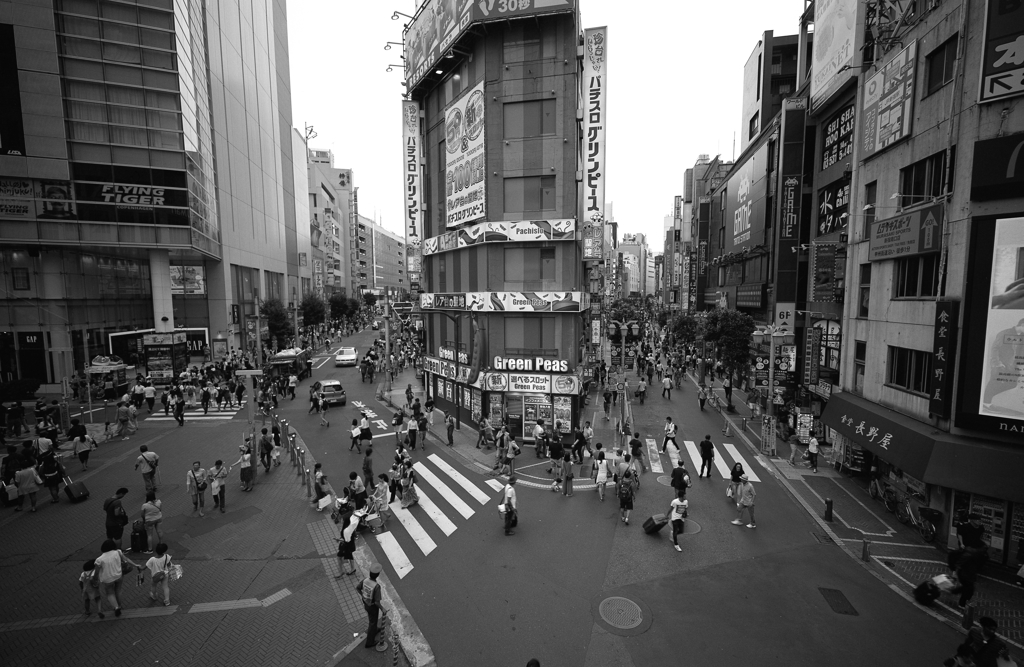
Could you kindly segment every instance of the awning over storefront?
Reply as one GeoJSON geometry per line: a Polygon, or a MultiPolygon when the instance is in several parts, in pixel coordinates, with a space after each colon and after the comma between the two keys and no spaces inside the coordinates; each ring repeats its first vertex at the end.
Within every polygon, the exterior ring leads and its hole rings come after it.
{"type": "Polygon", "coordinates": [[[1018,502],[1024,502],[1024,447],[1015,448],[1011,445],[995,445],[982,440],[953,435],[848,393],[833,393],[821,417],[821,421],[851,441],[926,483],[1018,502]]]}

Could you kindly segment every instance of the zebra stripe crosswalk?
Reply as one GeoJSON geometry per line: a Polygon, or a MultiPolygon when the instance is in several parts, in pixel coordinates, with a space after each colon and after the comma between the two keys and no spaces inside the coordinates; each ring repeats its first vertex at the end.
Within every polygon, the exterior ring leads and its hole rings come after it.
{"type": "MultiPolygon", "coordinates": [[[[744,472],[752,483],[761,481],[752,467],[734,445],[730,443],[724,443],[714,446],[715,454],[713,461],[715,467],[723,480],[731,479],[730,471],[732,466],[728,463],[719,447],[723,448],[733,462],[742,464],[744,472]]],[[[701,458],[697,443],[688,440],[683,442],[685,450],[695,471],[701,471],[701,458]]]]}
{"type": "Polygon", "coordinates": [[[503,490],[504,484],[489,478],[480,486],[435,453],[412,465],[419,480],[415,487],[419,498],[418,503],[405,510],[398,501],[390,504],[385,528],[373,535],[367,534],[366,539],[376,541],[383,553],[382,563],[389,564],[400,580],[415,569],[412,558],[426,557],[438,549],[440,540],[453,534],[458,528],[454,514],[460,515],[464,519],[470,519],[477,512],[465,498],[471,498],[481,505],[498,501],[495,493],[503,490]]]}

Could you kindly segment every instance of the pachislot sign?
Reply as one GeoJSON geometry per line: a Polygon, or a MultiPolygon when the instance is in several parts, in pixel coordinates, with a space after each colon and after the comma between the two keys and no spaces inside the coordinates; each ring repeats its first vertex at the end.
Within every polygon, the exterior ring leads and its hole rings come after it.
{"type": "Polygon", "coordinates": [[[590,307],[589,295],[581,292],[475,292],[471,293],[421,293],[421,309],[426,310],[444,309],[451,310],[466,310],[482,312],[583,312],[590,307]]]}
{"type": "Polygon", "coordinates": [[[555,220],[506,221],[487,222],[458,229],[424,240],[423,255],[430,255],[484,243],[497,243],[531,241],[544,241],[573,240],[576,228],[574,219],[559,219],[555,220]]]}

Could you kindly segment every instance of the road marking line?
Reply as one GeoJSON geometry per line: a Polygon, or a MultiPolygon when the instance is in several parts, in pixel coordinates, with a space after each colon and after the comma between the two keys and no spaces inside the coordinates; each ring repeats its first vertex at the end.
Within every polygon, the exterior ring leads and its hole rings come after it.
{"type": "Polygon", "coordinates": [[[391,532],[384,532],[377,535],[378,542],[388,559],[400,579],[404,578],[413,568],[413,566],[403,550],[391,532]]]}
{"type": "MultiPolygon", "coordinates": [[[[898,543],[879,540],[874,541],[869,541],[870,544],[874,546],[910,547],[935,549],[934,545],[926,544],[898,543]]],[[[841,538],[841,541],[857,542],[859,543],[864,540],[861,538],[841,538]]]]}
{"type": "MultiPolygon", "coordinates": [[[[879,537],[886,537],[891,538],[895,531],[884,524],[889,532],[885,533],[875,533],[869,532],[848,523],[842,516],[838,510],[833,510],[833,516],[841,522],[848,528],[855,530],[864,535],[879,537]]],[[[805,486],[820,502],[824,504],[824,500],[816,490],[801,479],[801,481],[805,486]]]]}
{"type": "MultiPolygon", "coordinates": [[[[717,445],[714,447],[715,453],[713,463],[720,473],[723,480],[731,480],[730,467],[723,459],[717,445]]],[[[745,464],[746,463],[741,457],[740,462],[745,464]]],[[[748,466],[744,465],[745,471],[748,466]]]]}
{"type": "Polygon", "coordinates": [[[264,599],[260,601],[263,607],[267,607],[284,598],[291,594],[291,591],[289,589],[285,588],[264,599]]]}
{"type": "Polygon", "coordinates": [[[730,443],[723,443],[723,446],[733,458],[735,462],[741,463],[748,477],[751,482],[759,482],[761,481],[752,468],[743,457],[735,446],[730,443]]]}
{"type": "Polygon", "coordinates": [[[435,488],[448,503],[452,505],[464,518],[469,518],[476,512],[449,487],[421,462],[416,462],[413,467],[423,480],[435,488]]]}
{"type": "Polygon", "coordinates": [[[431,461],[471,495],[479,502],[485,506],[490,500],[490,497],[482,491],[469,480],[436,454],[432,454],[427,457],[431,461]]]}
{"type": "Polygon", "coordinates": [[[395,518],[405,527],[407,531],[424,555],[428,555],[435,549],[437,545],[426,532],[422,526],[409,511],[401,508],[401,502],[397,500],[389,505],[395,518]]]}
{"type": "Polygon", "coordinates": [[[651,471],[655,473],[664,473],[664,469],[659,454],[656,440],[652,438],[646,438],[646,445],[648,452],[648,459],[650,463],[651,471]]]}
{"type": "Polygon", "coordinates": [[[325,357],[319,364],[314,367],[315,369],[319,369],[325,365],[328,360],[330,360],[330,357],[325,357]]]}
{"type": "MultiPolygon", "coordinates": [[[[701,467],[700,460],[701,462],[699,451],[694,441],[687,440],[683,442],[690,459],[694,470],[699,471],[701,467]]],[[[675,460],[672,462],[677,465],[675,460]]]]}
{"type": "MultiPolygon", "coordinates": [[[[442,512],[429,496],[423,490],[421,486],[417,484],[415,488],[419,496],[419,504],[439,528],[444,532],[446,536],[450,536],[456,529],[456,525],[442,512]]],[[[401,520],[402,513],[398,511],[399,519],[401,520]]]]}
{"type": "MultiPolygon", "coordinates": [[[[189,415],[184,415],[185,421],[214,421],[219,420],[223,421],[232,419],[235,415],[189,415]]],[[[164,417],[148,417],[142,421],[175,421],[175,417],[164,417]]]]}
{"type": "Polygon", "coordinates": [[[677,467],[680,456],[679,448],[671,442],[666,445],[666,452],[669,458],[672,463],[672,467],[677,467]]]}
{"type": "Polygon", "coordinates": [[[187,613],[197,613],[223,611],[246,608],[261,607],[263,606],[259,600],[253,598],[251,599],[246,599],[230,601],[199,603],[191,606],[187,613]]]}
{"type": "Polygon", "coordinates": [[[490,487],[496,491],[502,491],[505,486],[498,481],[493,479],[487,479],[486,482],[490,487]]]}
{"type": "Polygon", "coordinates": [[[882,525],[884,526],[888,533],[892,534],[896,532],[892,527],[888,525],[885,521],[870,508],[850,492],[851,491],[842,485],[836,484],[841,488],[856,502],[860,505],[882,525]]]}

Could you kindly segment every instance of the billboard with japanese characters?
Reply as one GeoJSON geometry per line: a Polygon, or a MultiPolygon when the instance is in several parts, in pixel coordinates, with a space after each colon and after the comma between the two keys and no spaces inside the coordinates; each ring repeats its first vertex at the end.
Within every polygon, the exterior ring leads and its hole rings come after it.
{"type": "Polygon", "coordinates": [[[812,47],[811,100],[812,110],[820,108],[847,81],[855,74],[851,69],[857,52],[856,48],[857,16],[859,0],[817,0],[814,9],[814,38],[812,47]]]}
{"type": "Polygon", "coordinates": [[[450,228],[481,219],[486,215],[485,115],[484,82],[482,81],[445,109],[445,137],[446,157],[445,180],[446,208],[446,226],[450,228]]]}
{"type": "Polygon", "coordinates": [[[1024,3],[1001,0],[988,0],[986,12],[979,94],[979,103],[991,102],[1024,94],[1024,3]]]}

